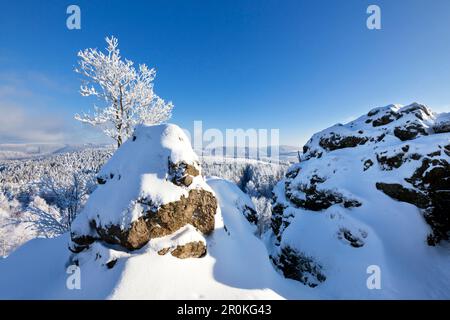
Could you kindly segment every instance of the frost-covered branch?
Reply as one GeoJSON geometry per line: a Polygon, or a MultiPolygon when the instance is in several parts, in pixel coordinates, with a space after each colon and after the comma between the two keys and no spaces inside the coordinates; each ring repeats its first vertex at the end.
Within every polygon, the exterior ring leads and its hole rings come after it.
{"type": "Polygon", "coordinates": [[[103,107],[95,106],[93,114],[85,113],[75,115],[75,119],[93,126],[99,126],[107,136],[113,139],[117,142],[118,147],[131,136],[134,127],[138,124],[160,124],[170,119],[173,106],[172,102],[167,103],[153,92],[153,84],[156,74],[155,68],[148,68],[145,64],[139,65],[137,71],[132,60],[122,59],[118,45],[118,39],[112,36],[106,38],[107,45],[106,53],[91,48],[78,52],[79,66],[74,70],[85,77],[80,88],[80,94],[85,97],[94,96],[104,103],[103,107]]]}

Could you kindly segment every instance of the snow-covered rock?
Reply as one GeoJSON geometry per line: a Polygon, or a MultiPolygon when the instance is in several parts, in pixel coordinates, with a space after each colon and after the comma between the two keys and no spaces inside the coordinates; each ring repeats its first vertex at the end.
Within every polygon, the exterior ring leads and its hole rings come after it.
{"type": "Polygon", "coordinates": [[[274,189],[274,205],[272,218],[273,242],[271,257],[274,263],[285,275],[312,287],[319,287],[337,297],[371,297],[366,285],[367,269],[371,264],[381,267],[383,296],[407,298],[450,296],[450,254],[448,242],[450,229],[450,135],[448,128],[448,114],[435,114],[428,107],[415,103],[404,107],[396,105],[373,109],[367,114],[345,125],[339,124],[313,135],[306,145],[300,162],[292,166],[274,189]]]}
{"type": "MultiPolygon", "coordinates": [[[[94,241],[101,241],[110,244],[118,244],[129,250],[140,249],[152,239],[170,236],[187,225],[192,225],[184,232],[208,234],[214,230],[214,217],[217,207],[217,202],[213,192],[201,175],[199,161],[183,131],[176,125],[138,126],[132,138],[123,144],[103,167],[97,178],[99,185],[90,197],[82,212],[78,215],[71,227],[72,244],[71,249],[77,253],[88,248],[94,241]]],[[[160,254],[170,251],[173,255],[183,258],[191,256],[199,257],[205,254],[206,246],[203,239],[189,243],[185,243],[160,249],[160,254]]]]}

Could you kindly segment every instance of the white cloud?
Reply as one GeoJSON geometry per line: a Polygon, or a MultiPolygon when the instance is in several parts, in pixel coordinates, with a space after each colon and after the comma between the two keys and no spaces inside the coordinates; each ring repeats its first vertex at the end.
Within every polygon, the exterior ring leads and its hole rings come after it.
{"type": "Polygon", "coordinates": [[[0,74],[0,144],[5,143],[67,143],[71,144],[88,142],[97,143],[108,142],[98,130],[83,126],[74,120],[71,111],[64,109],[54,95],[69,93],[68,86],[63,82],[58,82],[44,73],[32,71],[18,72],[2,72],[0,74]]]}
{"type": "Polygon", "coordinates": [[[18,105],[6,104],[0,102],[0,143],[13,143],[36,142],[62,142],[67,138],[63,119],[55,115],[42,113],[39,114],[33,113],[18,105]]]}

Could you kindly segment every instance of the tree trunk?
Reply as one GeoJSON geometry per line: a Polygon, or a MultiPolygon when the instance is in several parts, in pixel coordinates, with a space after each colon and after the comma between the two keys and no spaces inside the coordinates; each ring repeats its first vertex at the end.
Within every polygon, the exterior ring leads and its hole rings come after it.
{"type": "Polygon", "coordinates": [[[120,147],[123,142],[122,131],[123,124],[124,118],[123,96],[122,90],[122,86],[119,86],[120,92],[119,104],[120,118],[118,118],[119,124],[119,129],[117,143],[118,141],[118,148],[120,147]]]}

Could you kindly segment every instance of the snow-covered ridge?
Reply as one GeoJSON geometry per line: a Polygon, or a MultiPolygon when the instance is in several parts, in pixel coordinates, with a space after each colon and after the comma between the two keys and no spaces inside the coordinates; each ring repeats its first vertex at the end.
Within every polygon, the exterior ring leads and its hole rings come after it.
{"type": "Polygon", "coordinates": [[[354,147],[360,145],[371,144],[375,145],[381,142],[385,145],[397,143],[399,139],[405,141],[421,136],[439,133],[445,127],[445,123],[449,124],[450,118],[449,113],[439,114],[433,113],[427,106],[415,103],[406,106],[392,105],[372,109],[366,114],[346,124],[337,124],[313,135],[303,148],[304,153],[302,159],[307,159],[311,157],[318,156],[322,153],[348,147],[354,147]]]}

